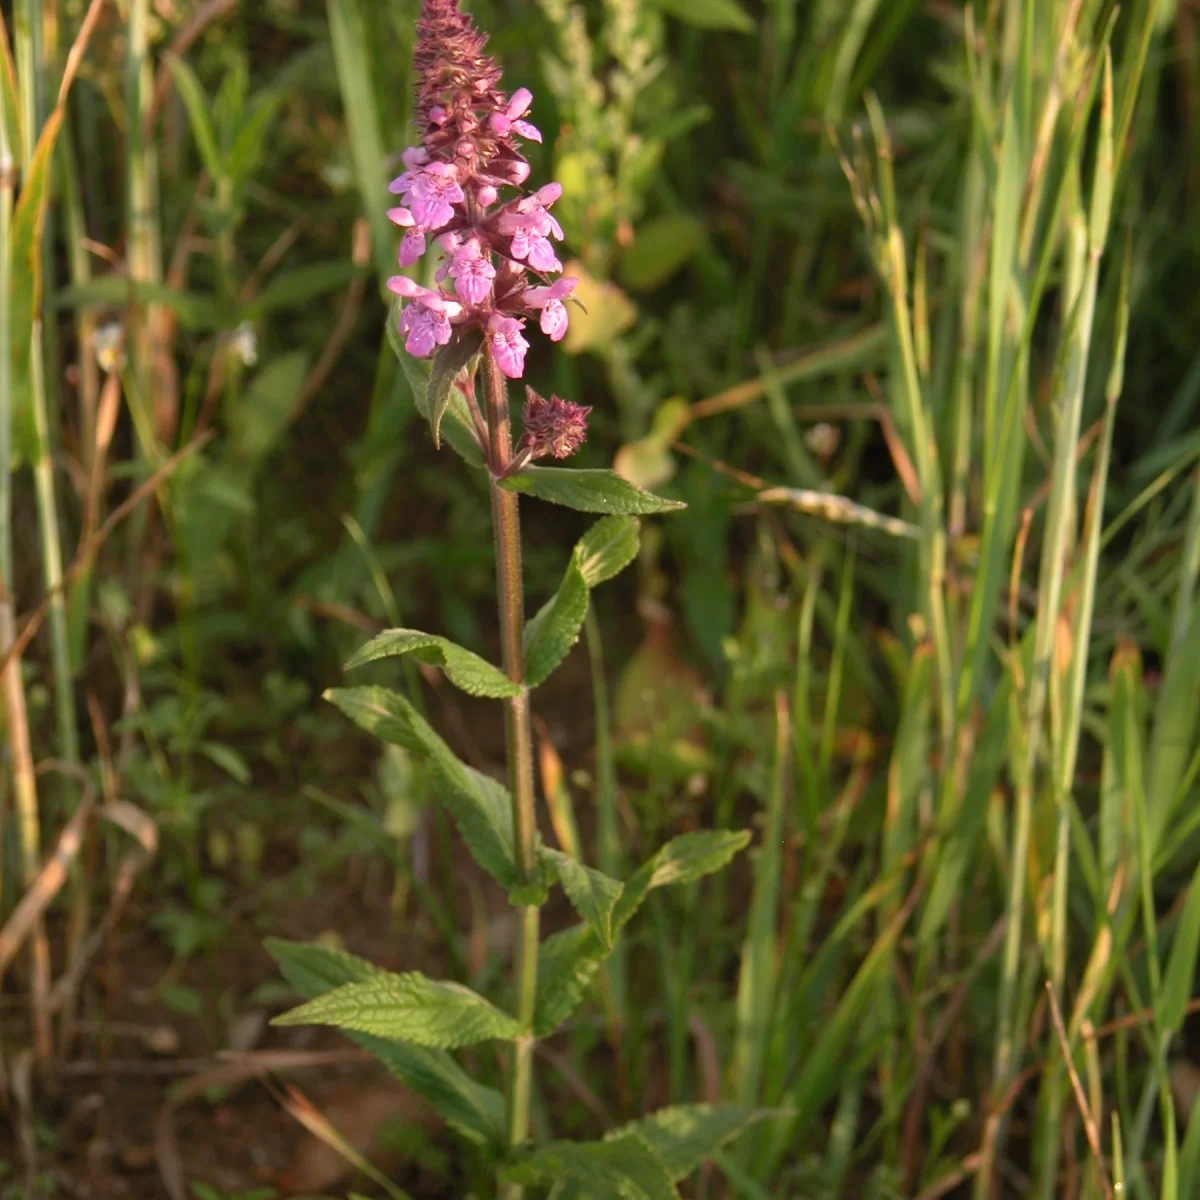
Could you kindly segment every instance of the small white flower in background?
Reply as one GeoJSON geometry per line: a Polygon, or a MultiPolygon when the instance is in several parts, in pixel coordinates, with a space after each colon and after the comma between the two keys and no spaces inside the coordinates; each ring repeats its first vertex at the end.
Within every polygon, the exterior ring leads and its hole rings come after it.
{"type": "Polygon", "coordinates": [[[825,422],[819,422],[807,430],[804,435],[804,442],[808,450],[815,455],[822,464],[826,463],[836,451],[840,443],[841,437],[840,430],[835,426],[825,422]]]}
{"type": "Polygon", "coordinates": [[[96,327],[92,336],[92,348],[101,369],[107,374],[121,369],[125,362],[123,329],[119,321],[110,321],[96,327]]]}
{"type": "Polygon", "coordinates": [[[253,367],[257,362],[258,358],[257,335],[251,322],[247,320],[240,323],[229,337],[229,346],[232,353],[239,358],[245,367],[253,367]]]}

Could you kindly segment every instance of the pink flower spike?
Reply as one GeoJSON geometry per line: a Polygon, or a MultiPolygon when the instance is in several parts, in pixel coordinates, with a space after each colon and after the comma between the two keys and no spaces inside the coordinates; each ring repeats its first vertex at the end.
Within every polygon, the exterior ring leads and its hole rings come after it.
{"type": "Polygon", "coordinates": [[[522,321],[493,312],[488,324],[492,351],[496,362],[502,373],[509,378],[514,379],[520,378],[523,373],[525,355],[528,348],[528,343],[521,333],[522,321]]]}
{"type": "Polygon", "coordinates": [[[408,267],[417,262],[425,252],[426,244],[424,231],[415,227],[408,229],[400,243],[398,259],[400,267],[408,267]]]}
{"type": "Polygon", "coordinates": [[[414,220],[410,210],[404,207],[394,207],[387,210],[386,214],[390,221],[396,225],[405,228],[410,227],[414,224],[414,220]]]}
{"type": "Polygon", "coordinates": [[[568,316],[566,308],[561,300],[552,299],[547,301],[542,309],[540,320],[540,328],[552,341],[558,342],[565,336],[568,326],[568,316]]]}

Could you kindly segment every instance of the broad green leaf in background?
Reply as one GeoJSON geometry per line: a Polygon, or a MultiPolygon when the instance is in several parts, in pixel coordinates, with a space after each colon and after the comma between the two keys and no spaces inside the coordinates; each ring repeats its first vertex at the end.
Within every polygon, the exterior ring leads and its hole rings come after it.
{"type": "MultiPolygon", "coordinates": [[[[473,1081],[448,1052],[391,1041],[348,1030],[346,1036],[379,1059],[403,1085],[428,1099],[443,1119],[463,1136],[478,1144],[503,1145],[505,1138],[505,1108],[503,1096],[495,1090],[473,1081]]],[[[347,983],[370,980],[385,973],[364,959],[330,948],[269,938],[265,944],[286,979],[304,999],[310,1000],[347,983]]]]}
{"type": "Polygon", "coordinates": [[[328,261],[309,264],[276,273],[255,297],[247,302],[239,311],[239,318],[250,319],[276,311],[284,311],[301,307],[347,285],[365,270],[352,260],[336,259],[328,261]]]}
{"type": "Polygon", "coordinates": [[[589,350],[604,353],[619,336],[633,326],[637,318],[637,308],[621,288],[614,284],[595,279],[578,260],[572,260],[565,265],[564,274],[578,280],[572,298],[579,303],[571,306],[569,327],[561,345],[566,354],[576,355],[589,350]]]}
{"type": "Polygon", "coordinates": [[[540,852],[543,860],[558,878],[573,906],[605,948],[611,950],[613,934],[612,922],[614,909],[623,889],[623,884],[599,871],[585,866],[570,855],[547,847],[542,847],[540,852]]]}
{"type": "Polygon", "coordinates": [[[527,624],[525,635],[525,673],[528,686],[535,687],[542,683],[562,661],[577,639],[587,614],[590,589],[615,576],[633,560],[638,550],[638,521],[630,516],[608,517],[596,523],[577,544],[563,579],[556,593],[527,624]]]}
{"type": "Polygon", "coordinates": [[[443,637],[408,629],[392,629],[383,632],[361,647],[344,666],[349,670],[380,659],[411,654],[421,662],[440,667],[448,679],[463,691],[472,695],[499,698],[516,695],[522,689],[498,668],[484,659],[443,637]]]}
{"type": "Polygon", "coordinates": [[[321,1024],[432,1048],[449,1049],[494,1039],[511,1040],[521,1035],[521,1024],[470,989],[457,983],[433,981],[416,971],[401,974],[382,973],[365,980],[345,984],[275,1018],[272,1023],[283,1026],[321,1024]]]}
{"type": "Polygon", "coordinates": [[[704,241],[704,227],[697,219],[685,214],[664,214],[650,220],[638,227],[633,243],[624,250],[619,265],[620,280],[632,292],[648,292],[666,283],[692,256],[704,241]]]}
{"type": "Polygon", "coordinates": [[[209,331],[219,329],[233,323],[213,297],[111,274],[77,285],[69,286],[55,292],[53,302],[54,308],[74,308],[97,304],[120,306],[139,304],[144,306],[154,304],[169,310],[183,329],[193,331],[209,331]]]}
{"type": "Polygon", "coordinates": [[[627,1132],[635,1132],[650,1145],[676,1182],[684,1179],[700,1166],[713,1152],[752,1123],[776,1115],[768,1110],[733,1104],[695,1104],[664,1108],[622,1127],[609,1136],[615,1137],[627,1132]]]}
{"type": "Polygon", "coordinates": [[[644,437],[624,445],[619,449],[614,459],[613,468],[617,474],[640,487],[652,489],[670,480],[675,475],[676,465],[671,446],[691,421],[691,407],[683,397],[675,396],[663,402],[655,411],[649,433],[644,437]]]}
{"type": "Polygon", "coordinates": [[[402,695],[377,686],[327,690],[324,697],[368,732],[411,751],[429,762],[434,778],[434,795],[447,808],[477,862],[504,887],[511,887],[516,879],[510,794],[500,783],[464,765],[402,695]]]}
{"type": "Polygon", "coordinates": [[[676,511],[686,507],[682,502],[661,498],[640,488],[608,470],[597,469],[549,468],[531,466],[503,480],[501,485],[511,491],[529,495],[582,512],[613,514],[641,515],[676,511]]]}
{"type": "Polygon", "coordinates": [[[173,54],[166,54],[166,62],[171,72],[176,89],[187,111],[189,121],[199,154],[210,177],[215,182],[224,178],[226,171],[218,146],[217,139],[210,114],[212,105],[193,69],[186,61],[173,54]]]}
{"type": "Polygon", "coordinates": [[[455,389],[455,382],[463,368],[467,367],[471,360],[477,354],[482,343],[482,335],[479,330],[473,329],[455,331],[447,345],[438,348],[432,358],[429,382],[426,398],[427,414],[435,447],[440,449],[440,426],[455,389]]]}
{"type": "Polygon", "coordinates": [[[704,28],[749,33],[754,30],[754,20],[733,0],[650,0],[653,6],[685,23],[704,28]]]}
{"type": "Polygon", "coordinates": [[[650,1144],[636,1132],[628,1131],[599,1142],[557,1142],[547,1145],[506,1172],[507,1177],[524,1182],[556,1182],[563,1186],[562,1195],[570,1197],[621,1200],[678,1200],[678,1194],[668,1171],[650,1144]]]}
{"type": "Polygon", "coordinates": [[[308,369],[309,356],[307,351],[298,350],[283,355],[269,362],[253,377],[245,394],[240,397],[229,413],[229,426],[231,449],[234,455],[252,469],[256,468],[276,444],[292,419],[308,369]]]}

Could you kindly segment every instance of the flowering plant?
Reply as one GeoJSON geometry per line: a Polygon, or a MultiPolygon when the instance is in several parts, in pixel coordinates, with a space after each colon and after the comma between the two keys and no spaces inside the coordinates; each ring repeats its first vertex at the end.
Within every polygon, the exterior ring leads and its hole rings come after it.
{"type": "Polygon", "coordinates": [[[695,832],[667,842],[625,881],[614,879],[543,843],[537,831],[529,695],[562,662],[584,625],[591,589],[621,571],[638,554],[639,516],[682,507],[634,486],[610,471],[538,467],[535,459],[572,455],[585,438],[588,407],[526,389],[523,434],[513,446],[506,381],[525,374],[527,322],[534,316],[552,342],[564,336],[574,279],[563,278],[553,242],[563,235],[549,210],[561,192],[557,183],[523,192],[530,171],[519,141],[542,137],[527,119],[533,97],[525,88],[506,95],[497,63],[485,53],[486,40],[453,0],[423,0],[414,55],[421,144],[403,152],[404,172],[389,186],[402,202],[389,215],[402,230],[399,265],[410,267],[435,244],[443,255],[430,289],[401,274],[387,281],[396,299],[388,331],[438,446],[442,439],[489,478],[496,555],[501,668],[439,636],[408,629],[388,629],[361,648],[347,667],[410,654],[441,668],[450,682],[474,695],[499,699],[505,706],[509,788],[461,763],[403,694],[377,686],[332,689],[326,697],[364,728],[426,760],[438,801],[446,807],[477,863],[505,888],[516,911],[515,991],[510,1012],[458,983],[433,981],[417,971],[391,975],[357,958],[312,945],[269,943],[286,977],[309,1002],[277,1019],[277,1023],[336,1025],[376,1054],[410,1088],[426,1096],[450,1126],[489,1156],[503,1195],[520,1198],[529,1185],[555,1184],[554,1196],[676,1197],[675,1183],[754,1115],[743,1109],[695,1106],[665,1110],[619,1129],[600,1142],[528,1145],[534,1042],[555,1032],[577,1008],[620,933],[652,889],[688,883],[723,866],[749,839],[744,832],[695,832]],[[557,593],[525,622],[518,504],[521,493],[603,516],[577,544],[557,593]],[[470,1077],[448,1051],[486,1041],[507,1042],[506,1095],[470,1077]],[[576,909],[580,923],[539,941],[540,908],[556,883],[576,909]]]}

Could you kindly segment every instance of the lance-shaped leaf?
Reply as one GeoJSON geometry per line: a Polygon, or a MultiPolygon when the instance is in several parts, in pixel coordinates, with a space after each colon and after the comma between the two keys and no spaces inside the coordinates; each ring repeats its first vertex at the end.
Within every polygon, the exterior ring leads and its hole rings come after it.
{"type": "Polygon", "coordinates": [[[545,864],[557,877],[573,906],[605,948],[611,950],[613,933],[612,919],[615,906],[623,890],[623,884],[600,871],[587,867],[568,854],[543,846],[540,852],[545,864]]]}
{"type": "Polygon", "coordinates": [[[598,1142],[553,1142],[504,1171],[503,1177],[514,1182],[531,1184],[554,1182],[561,1186],[556,1195],[578,1199],[603,1197],[615,1200],[678,1200],[678,1193],[667,1169],[650,1144],[636,1132],[627,1131],[598,1142]]]}
{"type": "Polygon", "coordinates": [[[400,974],[382,973],[365,980],[345,984],[273,1019],[274,1024],[285,1026],[320,1024],[432,1048],[449,1049],[494,1039],[513,1040],[523,1032],[520,1023],[462,984],[432,980],[417,971],[400,974]]]}
{"type": "MultiPolygon", "coordinates": [[[[345,1031],[349,1039],[376,1057],[403,1085],[425,1097],[445,1121],[467,1139],[481,1145],[503,1145],[506,1137],[504,1097],[497,1091],[473,1081],[448,1052],[402,1043],[355,1031],[345,1031]]],[[[265,944],[286,979],[308,1001],[347,983],[367,981],[385,974],[382,969],[356,956],[321,946],[270,939],[265,944]]]]}
{"type": "Polygon", "coordinates": [[[482,334],[477,328],[456,330],[447,344],[439,348],[433,355],[426,397],[427,417],[430,425],[435,447],[440,449],[440,431],[441,423],[455,391],[455,382],[461,372],[470,362],[478,352],[482,341],[482,334]]]}
{"type": "Polygon", "coordinates": [[[15,157],[21,144],[21,111],[14,64],[8,36],[6,23],[0,21],[0,145],[6,146],[10,155],[15,157]]]}
{"type": "MultiPolygon", "coordinates": [[[[533,1030],[538,1037],[548,1036],[577,1009],[598,969],[611,950],[588,924],[569,928],[546,939],[539,948],[537,997],[533,1030]]],[[[750,840],[748,831],[703,831],[685,834],[666,843],[626,882],[612,909],[611,924],[614,939],[640,907],[648,893],[655,888],[690,883],[723,867],[750,840]]]]}
{"type": "Polygon", "coordinates": [[[576,545],[566,572],[557,592],[527,624],[525,634],[525,673],[528,686],[535,687],[545,680],[562,661],[577,639],[587,614],[590,590],[619,573],[634,559],[638,549],[638,521],[632,516],[613,516],[597,522],[576,545]]]}
{"type": "Polygon", "coordinates": [[[450,813],[477,862],[504,887],[511,887],[516,879],[510,795],[500,783],[464,765],[402,695],[378,686],[328,690],[324,696],[364,729],[425,759],[434,775],[434,794],[450,813]]]}
{"type": "Polygon", "coordinates": [[[530,466],[504,479],[501,485],[509,490],[529,495],[579,511],[590,513],[640,515],[680,510],[687,506],[681,502],[659,497],[622,478],[613,471],[598,469],[552,468],[530,466]]]}
{"type": "Polygon", "coordinates": [[[675,1181],[683,1180],[694,1171],[716,1150],[751,1124],[777,1114],[769,1110],[730,1104],[721,1105],[695,1104],[661,1109],[647,1117],[630,1123],[608,1135],[613,1138],[629,1132],[636,1133],[650,1145],[675,1181]]]}
{"type": "Polygon", "coordinates": [[[347,670],[384,658],[411,654],[421,662],[441,668],[448,679],[463,691],[476,696],[499,698],[517,695],[522,688],[491,663],[446,638],[413,630],[400,628],[384,631],[360,648],[344,666],[347,670]]]}
{"type": "MultiPolygon", "coordinates": [[[[483,453],[476,439],[466,399],[458,389],[452,387],[439,427],[439,436],[443,435],[451,448],[473,467],[481,468],[484,464],[483,453]]],[[[417,409],[426,420],[430,419],[428,395],[432,371],[429,360],[415,358],[406,351],[398,327],[401,305],[398,298],[393,301],[386,324],[387,336],[411,389],[417,409]]]]}

